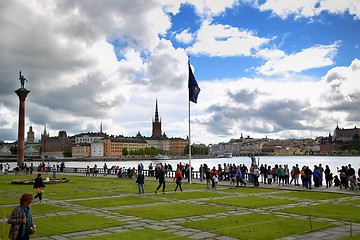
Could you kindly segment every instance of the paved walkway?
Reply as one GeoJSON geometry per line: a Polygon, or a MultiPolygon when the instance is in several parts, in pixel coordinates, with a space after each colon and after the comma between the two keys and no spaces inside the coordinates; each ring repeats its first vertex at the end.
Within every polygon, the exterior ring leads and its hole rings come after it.
{"type": "MultiPolygon", "coordinates": [[[[56,201],[48,199],[45,203],[56,206],[65,207],[73,210],[63,212],[51,213],[39,215],[34,215],[34,218],[39,218],[52,216],[78,214],[81,213],[87,213],[127,223],[123,226],[58,235],[42,238],[33,238],[40,240],[48,240],[53,239],[62,240],[75,239],[88,236],[97,236],[111,233],[145,229],[154,229],[174,234],[180,236],[185,236],[192,239],[206,239],[229,240],[236,239],[230,237],[181,226],[178,223],[186,221],[197,221],[217,217],[215,218],[247,214],[254,212],[258,212],[292,218],[307,219],[308,217],[299,215],[277,212],[277,210],[290,207],[317,204],[321,203],[348,204],[343,202],[353,199],[360,199],[360,191],[352,191],[333,187],[329,188],[321,187],[308,190],[301,187],[289,186],[280,187],[276,184],[266,185],[260,183],[260,187],[270,189],[279,189],[288,190],[330,192],[352,194],[353,196],[345,196],[342,198],[311,201],[306,199],[297,204],[290,204],[278,206],[264,207],[257,209],[251,209],[211,203],[203,202],[203,200],[215,198],[208,198],[185,200],[172,199],[164,197],[162,202],[155,204],[184,203],[188,203],[209,206],[219,206],[230,210],[226,212],[181,218],[158,221],[132,216],[122,215],[111,210],[123,208],[130,206],[123,206],[108,208],[97,209],[74,204],[72,201],[84,199],[76,199],[56,201]]],[[[337,225],[336,227],[329,228],[325,230],[310,232],[306,232],[301,234],[280,238],[284,240],[309,239],[338,239],[350,236],[350,227],[349,222],[338,221],[333,219],[319,218],[313,218],[314,220],[326,222],[337,225]]],[[[353,236],[360,234],[360,224],[354,222],[351,226],[353,236]]],[[[220,193],[229,186],[229,182],[225,182],[220,181],[217,193],[220,193]]],[[[243,196],[253,196],[262,195],[265,193],[249,194],[238,193],[234,192],[232,197],[243,196]]],[[[146,193],[142,197],[151,198],[155,198],[154,193],[146,193]]],[[[271,197],[294,200],[294,199],[273,194],[271,197]]],[[[154,205],[154,203],[149,204],[133,205],[130,207],[149,206],[154,205]]],[[[104,199],[114,197],[113,195],[106,197],[98,197],[90,199],[104,199]]],[[[206,184],[195,179],[193,184],[206,184]]],[[[120,196],[133,196],[136,194],[120,194],[120,196]]],[[[204,186],[204,190],[186,190],[189,191],[207,191],[204,186]]],[[[114,175],[108,175],[107,178],[114,178],[114,175]]],[[[229,195],[217,198],[229,198],[229,195]]],[[[147,177],[147,180],[152,180],[152,178],[147,177]]],[[[270,194],[273,192],[268,192],[265,194],[270,194]]],[[[160,197],[156,195],[156,200],[160,197]]],[[[17,205],[7,205],[11,207],[17,205]]],[[[230,192],[222,192],[226,194],[230,192]]],[[[275,191],[272,193],[279,193],[275,191]]]]}

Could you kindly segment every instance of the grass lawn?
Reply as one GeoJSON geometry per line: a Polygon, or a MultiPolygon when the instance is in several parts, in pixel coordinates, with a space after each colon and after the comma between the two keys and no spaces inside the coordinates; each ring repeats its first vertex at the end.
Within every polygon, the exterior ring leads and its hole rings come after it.
{"type": "Polygon", "coordinates": [[[150,206],[133,208],[122,209],[114,210],[113,211],[126,215],[141,217],[147,219],[157,220],[161,220],[179,218],[209,214],[223,212],[225,212],[229,210],[219,207],[211,207],[195,205],[191,204],[179,203],[175,203],[173,204],[162,204],[154,206],[150,206]]]}
{"type": "Polygon", "coordinates": [[[100,229],[124,225],[124,223],[111,219],[98,216],[91,215],[91,214],[84,213],[82,214],[78,214],[59,216],[43,218],[36,219],[35,222],[38,230],[36,234],[40,237],[50,236],[67,233],[97,229],[100,229]]]}
{"type": "Polygon", "coordinates": [[[279,193],[274,194],[274,196],[280,196],[294,198],[306,199],[317,200],[333,199],[352,196],[354,195],[342,194],[334,193],[316,192],[315,194],[311,192],[305,191],[291,191],[293,192],[279,193]]]}
{"type": "Polygon", "coordinates": [[[352,200],[344,201],[346,203],[351,203],[355,204],[360,205],[360,199],[356,199],[352,200]]]}
{"type": "Polygon", "coordinates": [[[282,212],[299,214],[300,215],[307,215],[311,214],[311,216],[323,218],[327,218],[336,219],[342,221],[350,221],[350,217],[352,217],[352,221],[355,222],[359,223],[360,221],[360,207],[354,206],[325,203],[323,204],[308,206],[304,206],[291,208],[280,210],[282,212]]]}
{"type": "Polygon", "coordinates": [[[149,240],[162,239],[183,240],[190,240],[190,238],[179,236],[169,233],[161,231],[150,229],[145,229],[143,230],[139,230],[127,231],[119,233],[111,233],[103,235],[83,238],[79,238],[77,239],[92,240],[107,240],[120,239],[135,240],[144,239],[149,240]]]}
{"type": "Polygon", "coordinates": [[[249,208],[256,208],[272,206],[287,204],[298,203],[297,201],[282,199],[263,197],[249,196],[245,196],[247,197],[231,197],[224,199],[216,199],[206,200],[203,202],[207,202],[219,204],[223,204],[233,206],[249,208]]]}
{"type": "Polygon", "coordinates": [[[210,198],[216,197],[231,196],[228,194],[224,194],[215,192],[201,191],[197,191],[193,192],[181,192],[164,194],[160,193],[154,196],[159,197],[173,199],[185,200],[189,199],[193,199],[210,198]]]}
{"type": "MultiPolygon", "coordinates": [[[[33,204],[31,205],[32,213],[33,215],[37,215],[41,214],[50,213],[60,212],[69,211],[69,209],[62,207],[54,206],[46,204],[33,204]]],[[[1,207],[0,210],[1,216],[3,216],[3,212],[5,209],[6,215],[6,217],[9,217],[15,207],[1,207]]]]}
{"type": "Polygon", "coordinates": [[[130,205],[144,204],[151,203],[161,202],[161,200],[147,198],[141,197],[136,197],[130,196],[132,197],[120,197],[101,199],[95,199],[85,200],[75,201],[71,201],[71,203],[76,204],[82,205],[87,207],[96,208],[102,208],[119,206],[130,205]]]}
{"type": "MultiPolygon", "coordinates": [[[[298,234],[310,231],[310,225],[308,221],[299,219],[290,218],[284,218],[272,215],[264,214],[252,213],[237,216],[233,216],[222,218],[212,218],[205,220],[182,223],[179,224],[187,227],[199,229],[199,230],[211,232],[239,239],[274,239],[296,234],[298,234]]],[[[318,230],[334,226],[334,225],[327,223],[312,221],[313,228],[318,230]]]]}
{"type": "Polygon", "coordinates": [[[68,191],[70,192],[55,194],[46,194],[46,191],[43,195],[43,199],[46,200],[48,197],[48,199],[57,200],[65,200],[83,198],[88,198],[95,197],[110,196],[115,195],[114,193],[95,191],[68,191]]]}
{"type": "MultiPolygon", "coordinates": [[[[232,189],[226,188],[224,189],[219,189],[219,191],[235,193],[252,194],[260,193],[275,192],[280,192],[284,190],[272,189],[261,188],[253,187],[240,187],[238,188],[232,189]]],[[[220,188],[224,187],[222,186],[220,186],[220,188]]]]}

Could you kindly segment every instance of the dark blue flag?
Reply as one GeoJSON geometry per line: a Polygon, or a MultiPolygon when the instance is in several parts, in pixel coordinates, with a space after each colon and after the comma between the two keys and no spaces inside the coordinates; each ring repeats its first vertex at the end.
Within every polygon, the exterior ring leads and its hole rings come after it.
{"type": "Polygon", "coordinates": [[[189,100],[195,103],[197,103],[198,93],[199,95],[200,89],[192,72],[190,65],[189,66],[189,80],[188,84],[189,90],[189,100]]]}

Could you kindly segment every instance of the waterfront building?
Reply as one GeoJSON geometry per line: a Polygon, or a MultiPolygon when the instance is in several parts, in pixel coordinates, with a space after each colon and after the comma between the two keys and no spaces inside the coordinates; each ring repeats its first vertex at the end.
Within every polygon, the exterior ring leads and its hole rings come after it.
{"type": "Polygon", "coordinates": [[[96,140],[92,142],[91,143],[91,157],[103,157],[104,155],[104,142],[100,140],[96,140]]]}
{"type": "Polygon", "coordinates": [[[100,132],[90,132],[86,133],[81,133],[74,136],[75,140],[75,144],[85,143],[89,143],[89,144],[93,142],[94,141],[99,140],[103,138],[108,137],[108,135],[104,133],[100,132]]]}
{"type": "Polygon", "coordinates": [[[145,140],[136,138],[117,137],[107,137],[100,140],[104,142],[104,156],[107,157],[123,157],[123,148],[127,148],[128,152],[147,148],[148,146],[147,142],[145,140]]]}
{"type": "Polygon", "coordinates": [[[189,142],[188,139],[178,138],[170,138],[169,154],[174,155],[185,155],[184,152],[185,147],[187,146],[189,142]]]}
{"type": "Polygon", "coordinates": [[[66,131],[59,131],[59,132],[58,136],[54,137],[49,137],[49,135],[46,131],[46,127],[43,134],[42,133],[41,142],[41,154],[42,156],[61,157],[63,156],[63,152],[68,152],[72,151],[72,147],[71,140],[67,135],[66,131]]]}
{"type": "Polygon", "coordinates": [[[79,143],[74,146],[72,146],[72,157],[75,158],[83,158],[90,157],[91,155],[91,145],[88,143],[79,143]]]}
{"type": "Polygon", "coordinates": [[[339,128],[338,124],[334,131],[334,138],[333,140],[346,142],[349,141],[353,140],[355,136],[360,136],[360,129],[355,126],[353,129],[349,129],[339,128]]]}

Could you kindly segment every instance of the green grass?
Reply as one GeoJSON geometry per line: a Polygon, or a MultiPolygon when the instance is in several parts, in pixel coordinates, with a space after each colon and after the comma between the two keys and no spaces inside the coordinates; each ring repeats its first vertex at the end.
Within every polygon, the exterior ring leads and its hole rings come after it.
{"type": "Polygon", "coordinates": [[[128,209],[130,208],[114,210],[113,211],[126,215],[141,217],[147,219],[157,220],[161,220],[177,218],[182,218],[186,217],[202,215],[216,213],[229,211],[228,210],[220,207],[211,207],[188,204],[182,203],[176,203],[174,204],[162,204],[154,206],[140,207],[134,208],[128,209]]]}
{"type": "MultiPolygon", "coordinates": [[[[69,211],[69,209],[63,207],[48,205],[50,204],[33,204],[31,205],[32,213],[33,215],[37,215],[41,214],[50,213],[60,212],[69,211]]],[[[0,207],[0,215],[3,216],[3,215],[4,209],[6,213],[6,217],[9,217],[15,207],[0,207]]]]}
{"type": "Polygon", "coordinates": [[[103,235],[83,238],[79,238],[79,239],[92,240],[109,240],[118,239],[137,240],[142,239],[151,240],[162,239],[183,240],[190,240],[190,238],[179,236],[169,233],[161,231],[150,229],[142,229],[144,230],[139,230],[127,231],[119,233],[111,233],[103,235]]]}
{"type": "Polygon", "coordinates": [[[337,198],[339,198],[352,196],[354,195],[342,194],[336,193],[332,193],[318,192],[315,194],[311,192],[301,191],[291,191],[293,192],[279,193],[274,194],[274,196],[280,196],[292,198],[308,199],[315,200],[336,199],[337,198]]]}
{"type": "Polygon", "coordinates": [[[280,192],[284,190],[272,189],[261,188],[253,187],[241,187],[233,189],[229,189],[229,188],[222,189],[223,185],[222,187],[221,185],[219,191],[235,193],[250,194],[264,193],[273,192],[280,192]]]}
{"type": "MultiPolygon", "coordinates": [[[[277,216],[266,214],[251,213],[237,216],[233,216],[222,218],[212,218],[205,220],[182,223],[180,225],[197,229],[240,239],[274,239],[296,234],[298,234],[310,231],[310,225],[308,221],[299,219],[290,218],[282,218],[277,216]]],[[[312,222],[313,228],[318,230],[335,226],[328,223],[314,221],[312,222]]]]}
{"type": "Polygon", "coordinates": [[[93,208],[102,208],[119,206],[130,205],[144,204],[151,203],[161,202],[161,200],[147,198],[141,197],[134,197],[130,196],[132,197],[120,197],[101,199],[82,200],[80,201],[71,201],[71,203],[93,208]]]}
{"type": "Polygon", "coordinates": [[[194,192],[180,192],[174,193],[162,194],[160,193],[155,196],[158,197],[173,199],[186,200],[191,199],[210,198],[217,197],[230,196],[229,194],[225,194],[213,192],[203,191],[200,192],[198,191],[194,192]]]}
{"type": "Polygon", "coordinates": [[[82,214],[78,214],[59,216],[43,218],[36,219],[37,231],[36,235],[39,237],[51,236],[61,234],[83,231],[119,226],[123,225],[125,223],[108,218],[101,217],[99,216],[95,216],[91,214],[84,213],[82,214]]]}
{"type": "Polygon", "coordinates": [[[302,215],[307,215],[311,214],[311,216],[323,218],[329,218],[338,220],[343,221],[350,221],[350,217],[351,217],[353,222],[355,222],[359,223],[360,221],[360,207],[354,206],[325,203],[323,204],[297,207],[280,210],[279,211],[288,213],[292,213],[302,215]]]}
{"type": "Polygon", "coordinates": [[[252,208],[256,208],[281,205],[287,204],[298,203],[298,201],[297,201],[282,199],[263,197],[249,196],[245,196],[247,197],[231,197],[223,199],[216,199],[206,200],[203,202],[208,202],[212,203],[221,204],[239,207],[252,208]]]}

